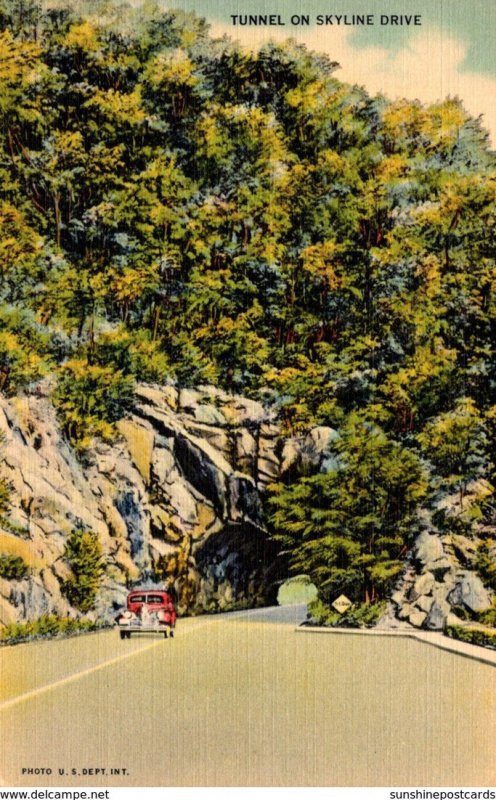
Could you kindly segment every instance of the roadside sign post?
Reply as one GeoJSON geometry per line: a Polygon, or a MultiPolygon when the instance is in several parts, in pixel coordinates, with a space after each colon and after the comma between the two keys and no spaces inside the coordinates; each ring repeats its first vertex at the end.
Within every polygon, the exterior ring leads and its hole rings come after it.
{"type": "Polygon", "coordinates": [[[331,605],[338,613],[342,614],[349,610],[353,605],[352,601],[343,594],[341,594],[331,605]]]}

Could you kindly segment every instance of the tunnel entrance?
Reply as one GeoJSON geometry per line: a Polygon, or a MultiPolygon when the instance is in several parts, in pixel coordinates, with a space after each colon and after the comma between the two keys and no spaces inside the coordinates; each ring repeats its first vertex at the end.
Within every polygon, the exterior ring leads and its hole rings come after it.
{"type": "Polygon", "coordinates": [[[194,553],[200,584],[196,600],[196,612],[220,611],[276,604],[279,586],[288,576],[288,567],[286,558],[279,554],[279,548],[266,532],[248,523],[228,523],[220,532],[209,537],[194,553]]]}

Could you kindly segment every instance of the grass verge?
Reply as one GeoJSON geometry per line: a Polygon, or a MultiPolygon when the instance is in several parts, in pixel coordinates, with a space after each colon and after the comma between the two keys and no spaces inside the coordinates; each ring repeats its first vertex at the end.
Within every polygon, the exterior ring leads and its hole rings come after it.
{"type": "Polygon", "coordinates": [[[106,626],[99,622],[95,622],[88,620],[62,618],[52,615],[43,615],[36,620],[26,622],[12,623],[0,629],[0,645],[6,645],[15,644],[36,639],[68,636],[100,629],[106,626]]]}

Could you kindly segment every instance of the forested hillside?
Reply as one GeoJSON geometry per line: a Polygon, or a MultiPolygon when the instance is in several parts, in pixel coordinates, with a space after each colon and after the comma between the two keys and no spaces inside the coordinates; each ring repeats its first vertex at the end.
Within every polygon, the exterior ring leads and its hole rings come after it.
{"type": "MultiPolygon", "coordinates": [[[[6,397],[33,390],[46,375],[66,438],[81,454],[94,435],[112,441],[115,423],[132,406],[134,381],[194,386],[212,384],[271,406],[288,436],[322,425],[335,431],[328,456],[318,474],[293,473],[272,487],[266,502],[267,523],[296,571],[310,575],[326,600],[344,591],[352,600],[369,604],[388,595],[402,571],[404,558],[422,525],[480,538],[471,559],[487,586],[496,588],[492,520],[496,419],[494,342],[495,334],[496,160],[480,121],[469,117],[458,99],[448,98],[433,106],[369,96],[365,89],[340,83],[336,64],[291,42],[246,53],[228,40],[210,39],[206,22],[190,14],[95,6],[83,17],[73,8],[40,9],[35,3],[0,0],[0,390],[6,397]]],[[[0,493],[0,513],[8,515],[8,485],[0,493]]]]}

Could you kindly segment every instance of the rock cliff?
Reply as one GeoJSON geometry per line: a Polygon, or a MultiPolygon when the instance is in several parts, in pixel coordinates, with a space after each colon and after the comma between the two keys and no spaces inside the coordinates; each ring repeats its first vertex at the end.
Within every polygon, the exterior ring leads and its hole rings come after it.
{"type": "MultiPolygon", "coordinates": [[[[64,582],[71,578],[71,565],[65,554],[67,540],[74,530],[94,531],[102,545],[105,567],[95,609],[87,616],[109,621],[124,600],[130,585],[169,585],[176,590],[180,613],[199,613],[275,602],[279,586],[287,576],[287,566],[266,531],[262,506],[265,489],[271,481],[326,467],[336,434],[331,428],[317,427],[301,438],[284,438],[274,417],[259,403],[206,386],[194,390],[165,386],[139,385],[132,414],[118,422],[118,435],[113,443],[98,442],[78,458],[63,436],[47,392],[10,399],[0,398],[1,469],[11,488],[11,505],[7,519],[0,522],[0,555],[18,557],[26,567],[25,574],[0,579],[0,625],[39,617],[44,614],[78,617],[63,591],[64,582]]],[[[440,630],[453,613],[480,611],[490,606],[493,599],[473,570],[475,539],[458,534],[440,535],[429,515],[406,563],[405,572],[381,624],[387,626],[401,624],[440,630]]],[[[444,512],[458,520],[455,500],[444,512]]],[[[484,486],[477,486],[472,491],[484,493],[484,486]]]]}
{"type": "Polygon", "coordinates": [[[278,427],[259,403],[222,393],[210,387],[194,391],[143,385],[137,389],[134,413],[118,424],[119,437],[111,444],[99,442],[78,459],[63,437],[50,401],[42,394],[0,401],[0,430],[3,434],[2,470],[12,489],[10,515],[0,531],[0,552],[22,558],[30,572],[18,580],[0,579],[0,622],[4,624],[45,614],[75,615],[60,587],[72,572],[64,553],[67,538],[75,528],[94,531],[102,544],[106,567],[94,617],[111,618],[113,609],[122,603],[129,585],[138,583],[175,585],[181,612],[198,612],[262,603],[275,598],[278,578],[286,571],[264,529],[260,493],[280,472],[282,451],[278,427]]]}

